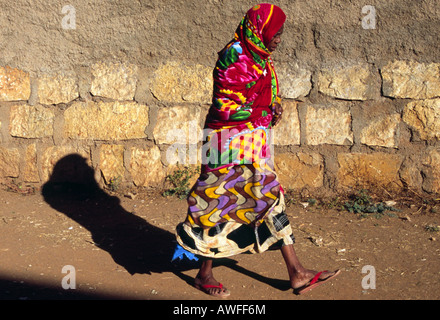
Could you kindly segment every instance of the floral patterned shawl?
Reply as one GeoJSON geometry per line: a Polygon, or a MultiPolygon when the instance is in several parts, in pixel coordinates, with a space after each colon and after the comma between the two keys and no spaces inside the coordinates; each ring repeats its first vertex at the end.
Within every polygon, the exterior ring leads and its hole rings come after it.
{"type": "Polygon", "coordinates": [[[244,17],[236,30],[235,37],[220,53],[214,72],[214,86],[213,103],[210,109],[205,126],[212,130],[207,137],[207,154],[209,158],[203,161],[202,172],[215,170],[232,165],[254,163],[271,156],[269,151],[270,129],[273,116],[272,104],[278,99],[278,82],[271,58],[271,52],[266,48],[274,36],[282,27],[286,19],[284,12],[277,6],[269,4],[261,4],[250,9],[244,17]]]}
{"type": "Polygon", "coordinates": [[[278,94],[278,82],[271,57],[271,53],[266,47],[285,22],[286,16],[279,7],[269,4],[260,4],[249,10],[242,20],[235,33],[235,37],[220,53],[214,72],[214,88],[213,103],[207,121],[207,128],[217,129],[222,127],[238,125],[273,114],[271,107],[278,94]]]}

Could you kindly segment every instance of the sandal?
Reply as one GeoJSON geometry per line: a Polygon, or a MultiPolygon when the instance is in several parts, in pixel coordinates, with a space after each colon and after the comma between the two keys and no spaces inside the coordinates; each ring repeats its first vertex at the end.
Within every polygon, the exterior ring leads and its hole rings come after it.
{"type": "Polygon", "coordinates": [[[224,298],[230,296],[230,293],[228,289],[224,288],[224,287],[220,282],[219,285],[205,285],[195,284],[195,287],[205,293],[212,296],[224,298]],[[220,291],[213,291],[209,289],[220,289],[220,291]]]}
{"type": "Polygon", "coordinates": [[[323,279],[320,279],[320,276],[324,273],[329,271],[323,271],[319,272],[315,275],[313,279],[306,284],[300,287],[296,288],[294,288],[294,293],[298,295],[302,294],[311,290],[314,288],[319,286],[339,275],[341,271],[340,270],[336,270],[333,274],[323,279]]]}

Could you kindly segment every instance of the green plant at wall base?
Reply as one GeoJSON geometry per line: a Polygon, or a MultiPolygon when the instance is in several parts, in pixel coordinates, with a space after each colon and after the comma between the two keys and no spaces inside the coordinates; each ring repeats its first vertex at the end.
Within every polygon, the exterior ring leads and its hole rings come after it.
{"type": "Polygon", "coordinates": [[[389,206],[382,202],[376,203],[372,202],[372,197],[369,195],[367,190],[363,189],[351,197],[352,199],[348,201],[344,204],[344,208],[351,213],[360,214],[360,217],[366,217],[372,215],[378,219],[382,217],[384,214],[388,214],[390,216],[396,216],[392,214],[386,212],[389,211],[398,211],[396,208],[389,206]]]}
{"type": "Polygon", "coordinates": [[[34,187],[32,186],[27,186],[22,184],[21,182],[17,182],[16,179],[12,179],[12,181],[10,182],[5,182],[6,190],[10,192],[15,192],[21,194],[35,194],[36,191],[34,187]]]}
{"type": "Polygon", "coordinates": [[[119,187],[121,180],[121,176],[117,176],[119,177],[115,177],[111,178],[107,185],[108,189],[111,191],[116,192],[119,188],[119,187]]]}
{"type": "Polygon", "coordinates": [[[178,167],[174,172],[166,177],[166,180],[170,182],[171,184],[170,188],[169,188],[163,192],[163,196],[176,196],[180,199],[183,199],[187,197],[191,188],[190,183],[190,179],[195,175],[200,173],[200,168],[192,169],[188,167],[184,167],[182,168],[178,167]]]}

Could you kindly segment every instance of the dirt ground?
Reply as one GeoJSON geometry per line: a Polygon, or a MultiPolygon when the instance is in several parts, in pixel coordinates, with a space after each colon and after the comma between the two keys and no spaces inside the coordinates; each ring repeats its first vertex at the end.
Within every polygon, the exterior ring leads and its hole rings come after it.
{"type": "MultiPolygon", "coordinates": [[[[8,191],[0,185],[0,298],[13,300],[70,299],[203,300],[216,300],[194,288],[191,283],[198,270],[194,265],[174,265],[169,262],[174,250],[174,230],[176,223],[183,220],[186,212],[186,202],[175,198],[166,198],[157,193],[113,194],[99,190],[90,191],[80,187],[51,186],[29,194],[8,191]],[[75,279],[67,283],[76,284],[76,289],[63,289],[63,279],[75,275],[75,279]],[[63,266],[72,266],[75,270],[63,270],[63,266]]],[[[287,210],[296,238],[296,251],[305,266],[316,270],[341,269],[342,273],[336,279],[302,296],[294,295],[288,285],[288,277],[280,252],[272,251],[257,255],[245,254],[221,261],[215,266],[214,275],[232,292],[228,300],[417,300],[424,299],[435,300],[440,298],[440,235],[438,228],[440,217],[435,205],[401,203],[396,199],[398,211],[378,218],[372,216],[364,217],[318,203],[309,206],[299,201],[292,201],[287,210]]]]}

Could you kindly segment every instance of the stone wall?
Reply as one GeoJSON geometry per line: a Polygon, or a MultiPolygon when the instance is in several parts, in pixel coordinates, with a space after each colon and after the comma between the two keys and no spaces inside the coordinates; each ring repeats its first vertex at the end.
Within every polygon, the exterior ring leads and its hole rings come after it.
{"type": "MultiPolygon", "coordinates": [[[[103,185],[117,181],[127,186],[163,188],[166,175],[174,171],[179,163],[197,166],[203,122],[211,100],[212,72],[217,52],[228,42],[245,11],[255,3],[251,1],[190,0],[130,1],[19,1],[12,3],[0,0],[2,9],[0,16],[1,37],[0,76],[0,179],[39,185],[55,177],[54,170],[72,155],[79,155],[94,172],[95,181],[103,185]]],[[[280,80],[285,113],[275,135],[275,162],[284,188],[319,193],[334,193],[350,189],[366,188],[392,193],[408,189],[418,193],[440,193],[440,15],[436,1],[350,1],[320,0],[298,1],[274,1],[289,14],[282,46],[274,57],[280,80]]],[[[56,178],[63,180],[82,180],[83,174],[70,162],[56,178]]]]}

